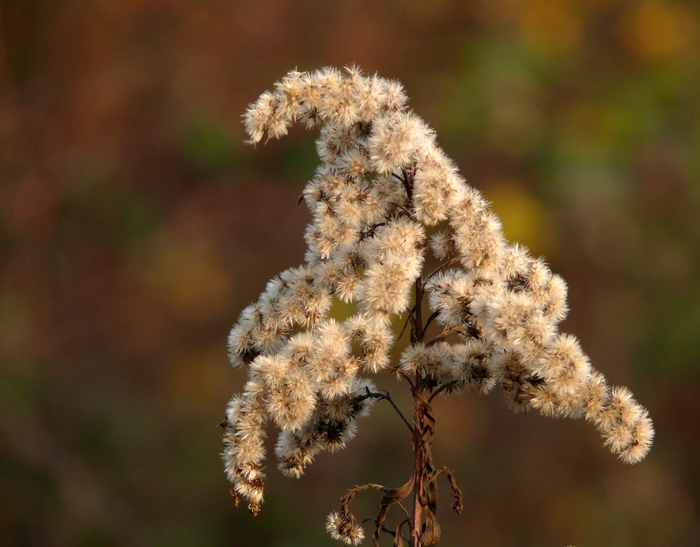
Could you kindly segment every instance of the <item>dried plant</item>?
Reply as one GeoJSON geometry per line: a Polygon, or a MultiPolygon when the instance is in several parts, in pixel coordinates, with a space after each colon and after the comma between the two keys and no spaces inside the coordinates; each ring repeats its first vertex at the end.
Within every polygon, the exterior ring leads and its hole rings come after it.
{"type": "Polygon", "coordinates": [[[351,68],[341,71],[331,68],[311,73],[292,72],[251,105],[244,119],[251,143],[283,136],[294,121],[321,129],[316,144],[321,163],[302,195],[313,216],[304,236],[308,245],[304,264],[272,278],[257,302],[244,309],[228,340],[233,366],[248,366],[249,378],[243,393],[230,400],[224,423],[224,463],[236,502],[243,496],[254,515],[263,502],[266,423],[273,422],[281,429],[275,450],[283,474],[298,478],[319,451],[341,449],[355,434],[357,418],[366,415],[375,399],[386,399],[399,411],[388,392],[379,392],[365,375],[388,371],[409,384],[414,403],[412,424],[401,415],[413,436],[414,473],[404,485],[394,490],[374,483],[354,488],[341,498],[339,510],[328,515],[327,528],[333,537],[357,545],[365,532],[348,508],[355,495],[367,489],[384,492],[372,539],[377,546],[382,533],[393,535],[393,545],[430,546],[439,542],[440,529],[435,517],[438,475],[446,475],[452,489],[453,509],[461,512],[461,495],[452,470],[434,465],[431,448],[435,425],[430,403],[437,394],[472,390],[485,393],[500,385],[514,410],[536,409],[548,416],[584,418],[596,425],[610,449],[625,463],[639,462],[650,448],[654,434],[650,418],[625,387],[609,387],[603,375],[593,369],[575,337],[559,332],[557,326],[567,312],[565,281],[523,247],[506,243],[499,221],[478,192],[466,184],[451,161],[437,145],[433,131],[407,107],[402,85],[351,68]],[[404,316],[410,343],[394,365],[389,355],[397,337],[389,326],[395,316],[404,316]],[[328,316],[334,299],[354,304],[356,312],[342,323],[328,316]],[[394,530],[385,526],[385,517],[393,506],[405,517],[394,530]],[[430,272],[422,271],[428,248],[440,266],[430,272]]]}

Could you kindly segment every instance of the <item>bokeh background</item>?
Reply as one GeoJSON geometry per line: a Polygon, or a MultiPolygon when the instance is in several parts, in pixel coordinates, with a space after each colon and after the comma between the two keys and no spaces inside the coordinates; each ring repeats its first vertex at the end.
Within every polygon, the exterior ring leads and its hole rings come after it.
{"type": "MultiPolygon", "coordinates": [[[[436,462],[455,469],[466,499],[462,517],[450,515],[446,483],[440,515],[444,546],[700,546],[700,5],[682,0],[438,0],[329,2],[322,0],[2,0],[0,14],[0,544],[4,546],[333,546],[323,521],[348,487],[369,481],[398,487],[410,473],[411,441],[391,408],[379,403],[345,451],[321,455],[300,481],[283,478],[270,462],[266,505],[257,517],[233,505],[219,459],[221,421],[227,401],[245,383],[245,372],[228,366],[225,337],[243,307],[258,296],[270,277],[303,261],[303,232],[309,213],[295,203],[316,164],[312,134],[296,128],[287,138],[254,149],[245,145],[241,117],[249,103],[288,71],[353,64],[404,83],[413,109],[436,129],[440,143],[503,219],[507,238],[526,244],[569,282],[571,311],[561,330],[577,335],[594,363],[613,383],[628,385],[655,420],[658,437],[647,460],[625,467],[605,449],[595,429],[583,422],[511,414],[500,394],[455,396],[437,402],[436,462]]],[[[357,498],[356,514],[370,517],[378,507],[378,493],[357,498]]],[[[387,377],[381,382],[410,413],[404,386],[387,377]]]]}

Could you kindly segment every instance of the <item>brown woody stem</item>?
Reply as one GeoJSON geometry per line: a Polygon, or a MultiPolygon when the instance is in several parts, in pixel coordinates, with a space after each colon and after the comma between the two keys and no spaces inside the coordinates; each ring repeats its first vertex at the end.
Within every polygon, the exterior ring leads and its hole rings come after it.
{"type": "MultiPolygon", "coordinates": [[[[414,462],[414,492],[410,528],[411,532],[410,547],[420,547],[421,543],[423,495],[423,480],[425,473],[425,465],[422,436],[423,428],[423,406],[420,396],[422,378],[421,371],[416,371],[413,393],[414,399],[414,415],[413,438],[414,462]]],[[[416,282],[415,291],[415,301],[413,330],[411,338],[413,343],[422,343],[424,336],[424,331],[422,317],[422,302],[424,294],[423,280],[419,278],[416,282]]]]}
{"type": "MultiPolygon", "coordinates": [[[[422,509],[424,502],[422,498],[423,486],[423,481],[425,473],[425,467],[422,437],[423,425],[423,406],[417,396],[417,391],[414,391],[414,398],[415,404],[413,434],[414,464],[414,493],[412,509],[410,531],[411,529],[410,547],[420,547],[421,543],[422,519],[422,509]]],[[[416,382],[417,390],[420,383],[420,373],[416,373],[416,382]]]]}

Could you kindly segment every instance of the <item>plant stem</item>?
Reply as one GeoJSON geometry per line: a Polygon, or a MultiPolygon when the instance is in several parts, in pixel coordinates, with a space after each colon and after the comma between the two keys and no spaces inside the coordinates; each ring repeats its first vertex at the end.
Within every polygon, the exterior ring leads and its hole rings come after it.
{"type": "MultiPolygon", "coordinates": [[[[423,495],[423,481],[425,474],[425,464],[422,437],[424,421],[422,402],[418,395],[421,389],[422,376],[421,371],[416,371],[413,391],[414,397],[414,415],[413,438],[414,460],[414,493],[411,520],[411,530],[410,547],[420,547],[422,531],[422,509],[424,504],[423,495]]],[[[422,318],[422,302],[424,294],[423,280],[419,278],[416,282],[415,291],[415,301],[413,329],[411,338],[413,343],[422,343],[424,336],[424,330],[422,318]]]]}
{"type": "Polygon", "coordinates": [[[392,406],[413,434],[413,429],[411,425],[396,404],[393,400],[389,392],[385,390],[383,393],[379,393],[371,392],[368,387],[365,394],[355,398],[354,400],[358,402],[364,400],[368,398],[381,399],[387,400],[392,406]]]}
{"type": "Polygon", "coordinates": [[[422,521],[422,509],[424,502],[422,494],[423,490],[423,480],[425,473],[425,466],[422,442],[423,420],[423,408],[419,398],[415,394],[419,388],[421,380],[421,375],[418,371],[416,374],[416,389],[414,392],[414,401],[415,405],[413,433],[414,465],[414,493],[410,528],[411,530],[410,547],[420,547],[421,543],[422,521]]]}

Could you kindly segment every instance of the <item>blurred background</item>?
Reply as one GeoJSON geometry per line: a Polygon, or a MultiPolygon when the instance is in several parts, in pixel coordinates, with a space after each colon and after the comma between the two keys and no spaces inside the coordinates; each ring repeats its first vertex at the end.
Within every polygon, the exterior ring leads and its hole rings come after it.
{"type": "MultiPolygon", "coordinates": [[[[314,135],[296,127],[287,138],[254,148],[245,145],[241,117],[248,105],[288,71],[353,64],[404,83],[412,108],[437,130],[438,140],[468,180],[485,194],[501,217],[509,240],[527,245],[568,281],[571,311],[561,330],[577,335],[593,363],[612,383],[627,385],[653,417],[658,435],[649,457],[637,466],[624,466],[606,449],[594,428],[583,422],[511,414],[500,393],[445,398],[437,401],[436,463],[454,468],[465,497],[462,517],[450,514],[448,484],[442,485],[443,546],[700,546],[700,5],[678,0],[439,0],[326,2],[322,0],[3,0],[0,10],[0,544],[10,546],[336,546],[324,530],[325,518],[348,488],[371,481],[399,487],[411,471],[411,445],[398,416],[380,401],[346,450],[320,456],[300,481],[283,478],[270,461],[265,505],[257,518],[233,504],[220,460],[220,423],[229,397],[242,389],[247,374],[228,365],[225,340],[241,309],[260,294],[269,278],[303,261],[307,209],[295,203],[315,167],[314,135]]],[[[377,513],[380,494],[359,496],[354,507],[359,518],[377,513]]],[[[406,388],[389,376],[380,382],[410,414],[406,388]]]]}

